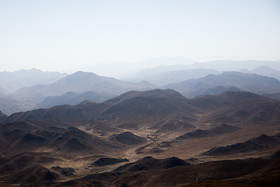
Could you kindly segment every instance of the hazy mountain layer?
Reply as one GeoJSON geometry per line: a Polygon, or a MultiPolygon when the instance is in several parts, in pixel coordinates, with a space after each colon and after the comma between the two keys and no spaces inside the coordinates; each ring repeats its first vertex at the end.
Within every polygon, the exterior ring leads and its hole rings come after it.
{"type": "Polygon", "coordinates": [[[205,76],[209,74],[219,74],[219,72],[213,69],[201,69],[203,68],[195,69],[184,69],[170,70],[171,69],[176,69],[176,66],[172,67],[170,67],[165,69],[157,68],[145,70],[135,74],[127,79],[133,81],[138,81],[145,80],[152,83],[156,85],[165,85],[173,83],[177,83],[185,81],[191,79],[200,78],[205,76]]]}
{"type": "Polygon", "coordinates": [[[0,105],[0,109],[5,113],[10,114],[16,112],[24,111],[42,107],[45,108],[53,106],[57,104],[76,104],[80,103],[82,99],[88,100],[101,101],[118,95],[127,91],[134,90],[143,90],[147,89],[151,87],[150,85],[144,82],[140,83],[131,83],[118,80],[113,78],[98,76],[93,73],[81,72],[77,72],[67,76],[51,84],[45,85],[37,85],[23,88],[11,94],[7,95],[0,95],[0,102],[2,102],[2,105],[0,105]],[[69,98],[69,94],[64,96],[68,92],[73,92],[79,94],[73,98],[69,98]],[[51,98],[51,96],[62,96],[58,97],[51,98]],[[90,94],[90,92],[94,92],[94,94],[90,94]],[[50,97],[47,99],[45,98],[50,97]]]}
{"type": "Polygon", "coordinates": [[[280,82],[276,79],[268,77],[258,75],[254,74],[248,74],[237,72],[228,72],[218,75],[208,75],[202,78],[198,79],[194,79],[186,81],[176,84],[171,84],[163,87],[166,88],[174,89],[182,94],[187,97],[193,97],[207,93],[210,90],[218,86],[231,87],[236,87],[236,88],[244,91],[248,91],[253,93],[262,94],[276,93],[280,91],[280,82]]]}
{"type": "Polygon", "coordinates": [[[34,107],[35,109],[40,108],[50,108],[54,106],[61,105],[66,105],[64,104],[72,105],[76,105],[84,101],[88,101],[99,102],[103,101],[112,97],[112,95],[104,93],[103,94],[99,93],[92,92],[90,91],[91,92],[80,93],[82,94],[77,94],[72,92],[68,92],[60,96],[50,96],[46,98],[41,102],[39,103],[34,107]]]}
{"type": "Polygon", "coordinates": [[[15,91],[21,88],[26,87],[33,86],[39,84],[49,84],[54,82],[66,76],[68,74],[63,73],[53,72],[44,72],[40,70],[36,69],[31,69],[29,70],[21,70],[13,72],[0,72],[0,87],[1,87],[10,92],[15,91]]]}
{"type": "MultiPolygon", "coordinates": [[[[131,83],[107,77],[98,76],[92,73],[80,72],[75,73],[67,76],[51,84],[45,85],[39,85],[23,88],[11,94],[0,93],[0,110],[7,114],[17,112],[30,110],[36,108],[47,108],[58,105],[65,104],[70,104],[74,105],[86,100],[98,102],[114,97],[127,91],[136,90],[146,90],[155,87],[144,81],[137,83],[131,83]],[[70,94],[69,92],[75,93],[76,95],[70,94]]],[[[200,95],[205,95],[209,94],[214,95],[220,94],[226,91],[248,91],[259,94],[267,94],[280,92],[280,83],[278,80],[271,78],[254,74],[249,74],[234,72],[227,72],[219,75],[209,75],[202,78],[185,81],[181,83],[164,86],[164,88],[171,88],[176,90],[187,97],[192,97],[200,95]]],[[[174,72],[167,76],[168,81],[173,81],[172,77],[180,76],[184,77],[186,72],[184,70],[184,73],[174,72]]],[[[185,70],[189,71],[186,75],[192,76],[191,70],[185,70]]],[[[200,70],[203,73],[207,73],[208,70],[200,70]]]]}
{"type": "Polygon", "coordinates": [[[280,70],[278,69],[274,69],[270,67],[263,65],[262,66],[255,68],[257,69],[247,70],[241,70],[242,72],[247,73],[253,73],[261,75],[275,78],[279,80],[280,80],[280,70]]]}

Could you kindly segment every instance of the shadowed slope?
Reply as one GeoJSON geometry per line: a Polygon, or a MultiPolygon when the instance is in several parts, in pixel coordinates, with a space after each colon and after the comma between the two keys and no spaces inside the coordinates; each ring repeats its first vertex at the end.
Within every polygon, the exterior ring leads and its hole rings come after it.
{"type": "Polygon", "coordinates": [[[176,115],[176,116],[186,114],[184,115],[192,114],[198,111],[197,109],[187,103],[187,99],[177,92],[173,90],[157,90],[153,90],[142,92],[128,92],[117,97],[104,102],[106,104],[111,104],[101,115],[111,118],[116,117],[123,119],[129,119],[135,121],[155,120],[165,118],[176,115]]]}
{"type": "Polygon", "coordinates": [[[185,134],[176,138],[177,140],[192,139],[197,138],[201,138],[215,136],[219,135],[233,132],[239,129],[238,127],[230,126],[231,125],[222,124],[222,125],[212,128],[205,130],[203,130],[199,129],[185,134]]]}
{"type": "Polygon", "coordinates": [[[111,139],[113,141],[119,142],[119,143],[127,145],[134,145],[141,144],[146,142],[146,139],[133,134],[134,133],[127,132],[123,132],[125,133],[118,134],[111,136],[110,140],[111,139]]]}
{"type": "Polygon", "coordinates": [[[97,137],[89,134],[74,127],[65,128],[49,127],[41,127],[34,124],[27,123],[23,122],[14,122],[16,123],[0,124],[0,147],[2,152],[17,153],[31,151],[50,150],[61,153],[68,154],[93,154],[105,153],[109,150],[113,151],[117,148],[114,143],[97,137]]]}
{"type": "Polygon", "coordinates": [[[243,143],[239,143],[223,147],[215,147],[204,153],[202,154],[211,156],[216,155],[230,155],[240,153],[245,153],[254,151],[265,150],[273,148],[280,145],[280,134],[274,136],[270,136],[262,135],[256,138],[254,138],[243,143]]]}

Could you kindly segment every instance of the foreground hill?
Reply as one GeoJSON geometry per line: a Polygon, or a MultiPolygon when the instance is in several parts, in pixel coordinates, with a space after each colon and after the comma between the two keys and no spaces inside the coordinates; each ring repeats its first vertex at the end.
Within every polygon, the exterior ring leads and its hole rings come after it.
{"type": "Polygon", "coordinates": [[[136,121],[144,121],[151,120],[153,121],[161,119],[168,118],[172,116],[179,116],[185,114],[189,115],[199,111],[187,103],[187,99],[177,92],[173,90],[163,90],[158,89],[142,92],[134,92],[136,91],[126,93],[112,99],[105,101],[104,104],[108,104],[110,106],[102,112],[102,116],[106,117],[106,119],[117,118],[136,121]]]}
{"type": "Polygon", "coordinates": [[[34,151],[36,152],[46,150],[57,152],[65,154],[93,154],[91,153],[98,154],[103,153],[109,150],[113,150],[117,148],[115,145],[110,142],[87,133],[78,129],[74,127],[65,127],[67,128],[51,126],[44,127],[34,124],[22,122],[16,122],[14,123],[0,124],[0,129],[1,141],[0,146],[1,152],[18,153],[34,151]]]}
{"type": "MultiPolygon", "coordinates": [[[[23,121],[48,126],[61,124],[67,127],[73,126],[87,133],[116,143],[124,149],[123,157],[139,158],[143,156],[158,155],[165,157],[169,156],[176,152],[177,156],[198,156],[202,153],[212,148],[236,143],[246,141],[250,138],[254,138],[262,134],[272,135],[279,132],[280,114],[280,102],[263,96],[247,92],[228,92],[215,96],[207,95],[198,97],[191,99],[187,99],[177,92],[173,90],[158,90],[140,91],[128,92],[119,96],[101,103],[85,102],[75,106],[67,105],[58,106],[47,109],[41,109],[25,112],[15,113],[7,117],[6,122],[11,122],[23,121]]],[[[80,144],[85,144],[81,140],[80,144]]],[[[273,151],[270,148],[268,152],[273,151]]]]}
{"type": "Polygon", "coordinates": [[[74,186],[72,185],[83,186],[93,185],[102,186],[114,185],[123,186],[181,186],[185,184],[195,183],[196,181],[215,180],[222,182],[224,180],[230,180],[236,182],[237,187],[239,182],[241,187],[246,185],[251,186],[264,186],[277,185],[279,181],[279,170],[280,168],[279,159],[257,159],[235,160],[229,160],[210,162],[199,164],[190,165],[183,161],[177,158],[170,158],[163,160],[159,160],[146,157],[134,163],[125,165],[115,171],[99,174],[94,174],[86,176],[82,178],[60,183],[56,186],[74,186]],[[261,173],[263,177],[259,177],[261,173]]]}
{"type": "Polygon", "coordinates": [[[197,138],[201,138],[215,136],[222,134],[230,133],[238,130],[239,128],[232,126],[224,124],[222,124],[222,125],[205,130],[197,129],[199,130],[192,131],[176,138],[177,140],[192,139],[197,138]]]}
{"type": "Polygon", "coordinates": [[[171,84],[163,87],[166,88],[174,89],[182,94],[187,97],[193,97],[207,93],[212,89],[218,86],[231,87],[235,87],[238,89],[258,94],[263,94],[276,93],[280,91],[280,81],[274,78],[268,77],[263,76],[255,74],[249,74],[237,72],[226,72],[219,75],[208,75],[202,78],[189,80],[176,84],[171,84]]]}
{"type": "Polygon", "coordinates": [[[260,136],[252,139],[242,143],[239,143],[223,147],[215,147],[208,151],[202,154],[211,156],[216,155],[228,155],[242,153],[256,151],[260,150],[264,150],[273,148],[278,145],[280,145],[280,134],[277,134],[279,135],[271,136],[262,135],[260,136]]]}
{"type": "Polygon", "coordinates": [[[47,168],[42,165],[47,164],[56,161],[57,159],[46,154],[42,153],[23,153],[10,156],[0,156],[0,186],[12,186],[9,184],[19,184],[27,186],[48,186],[59,178],[59,175],[51,171],[47,168]]]}

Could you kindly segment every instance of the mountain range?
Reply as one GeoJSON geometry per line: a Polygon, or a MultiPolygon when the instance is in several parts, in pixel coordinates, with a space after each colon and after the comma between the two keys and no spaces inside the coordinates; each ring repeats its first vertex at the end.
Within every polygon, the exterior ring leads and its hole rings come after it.
{"type": "Polygon", "coordinates": [[[279,80],[279,73],[280,67],[279,62],[275,61],[256,61],[252,60],[242,61],[235,61],[227,60],[213,61],[203,62],[197,63],[185,60],[185,63],[181,64],[182,60],[176,58],[172,59],[166,59],[168,63],[166,64],[177,64],[175,65],[162,65],[155,67],[151,67],[147,69],[142,70],[137,73],[134,73],[129,76],[125,77],[126,80],[135,81],[145,80],[154,84],[166,85],[172,83],[178,83],[187,80],[191,79],[200,78],[209,74],[215,74],[215,75],[230,71],[236,71],[251,74],[257,74],[261,75],[275,78],[279,80]]]}
{"type": "Polygon", "coordinates": [[[278,64],[274,62],[267,62],[265,67],[263,62],[245,61],[228,66],[230,71],[224,71],[222,65],[218,70],[215,65],[224,63],[224,60],[207,64],[164,66],[158,69],[149,69],[129,77],[137,83],[97,75],[89,72],[78,72],[68,75],[59,73],[45,72],[34,69],[5,74],[6,78],[0,80],[0,186],[168,186],[183,186],[187,187],[202,186],[279,186],[280,170],[280,127],[280,103],[279,99],[280,85],[278,74],[278,64]],[[238,69],[242,63],[249,63],[242,68],[238,69]]]}
{"type": "MultiPolygon", "coordinates": [[[[7,92],[13,92],[21,88],[33,86],[39,84],[49,84],[54,82],[68,75],[64,73],[52,72],[44,72],[40,70],[33,68],[34,69],[26,70],[20,70],[13,72],[0,72],[0,84],[2,88],[3,89],[7,92]]],[[[0,91],[1,93],[1,88],[0,91]]]]}
{"type": "Polygon", "coordinates": [[[15,92],[8,94],[0,94],[0,103],[2,103],[0,110],[7,114],[11,114],[11,113],[29,110],[40,107],[49,107],[61,104],[77,104],[81,101],[85,100],[102,101],[130,90],[143,90],[148,89],[152,87],[151,85],[145,82],[133,83],[123,81],[112,78],[99,76],[93,73],[83,72],[77,72],[62,78],[51,84],[43,85],[42,84],[29,87],[25,87],[20,89],[15,92]],[[68,92],[73,92],[74,95],[70,96],[72,94],[65,94],[68,92]],[[66,97],[69,97],[68,101],[66,97]]]}
{"type": "MultiPolygon", "coordinates": [[[[253,93],[262,94],[276,99],[275,94],[280,93],[279,88],[279,80],[276,79],[278,74],[277,63],[273,62],[266,63],[257,61],[247,61],[256,69],[244,70],[239,70],[243,72],[226,72],[222,73],[214,69],[208,69],[198,66],[196,68],[191,69],[192,65],[184,65],[164,66],[158,69],[152,69],[135,74],[134,79],[138,81],[137,83],[128,82],[108,77],[99,76],[93,73],[85,72],[77,72],[69,75],[53,72],[44,72],[36,69],[26,70],[22,70],[15,72],[4,72],[0,73],[1,80],[0,85],[0,111],[9,115],[16,112],[26,111],[41,108],[49,108],[58,105],[68,104],[75,105],[80,103],[86,100],[96,102],[102,102],[125,92],[135,90],[145,90],[158,88],[167,89],[173,89],[179,92],[188,98],[190,98],[201,95],[216,95],[228,91],[248,91],[253,93]],[[150,84],[149,81],[155,85],[150,84]],[[143,79],[149,80],[143,81],[143,79]]],[[[212,68],[216,68],[213,64],[212,68]]]]}
{"type": "Polygon", "coordinates": [[[159,85],[165,85],[173,83],[178,83],[186,80],[204,77],[205,76],[209,74],[217,74],[221,73],[213,69],[205,69],[201,68],[195,69],[186,69],[180,70],[181,67],[174,66],[176,67],[171,68],[155,69],[150,69],[141,71],[127,78],[128,80],[133,81],[138,81],[145,80],[152,83],[152,84],[159,85]],[[170,69],[174,69],[175,70],[170,70],[170,69]]]}
{"type": "MultiPolygon", "coordinates": [[[[44,109],[39,109],[7,115],[0,113],[0,184],[6,185],[19,184],[30,186],[38,185],[43,186],[80,186],[84,185],[115,186],[121,184],[129,186],[163,186],[186,185],[211,179],[223,184],[223,180],[232,179],[231,182],[254,185],[259,184],[277,184],[279,180],[279,157],[275,156],[280,149],[279,144],[280,102],[258,94],[238,90],[226,92],[218,95],[202,95],[188,99],[178,92],[171,89],[154,89],[142,91],[129,91],[101,102],[84,101],[76,105],[62,105],[44,109]],[[264,178],[260,178],[260,173],[266,174],[264,178]]],[[[69,92],[69,96],[79,96],[69,92]]]]}
{"type": "Polygon", "coordinates": [[[258,67],[252,70],[241,70],[242,72],[247,73],[251,73],[251,74],[253,73],[261,75],[275,78],[279,80],[280,80],[280,71],[264,65],[259,67],[258,67]]]}
{"type": "Polygon", "coordinates": [[[279,157],[275,156],[280,149],[279,144],[280,102],[261,95],[248,92],[227,92],[217,95],[202,95],[189,100],[175,90],[168,89],[164,90],[155,89],[144,91],[130,91],[99,103],[86,101],[76,105],[65,105],[57,106],[46,109],[38,109],[26,112],[15,113],[9,116],[1,114],[0,133],[0,174],[1,184],[14,184],[50,186],[97,185],[104,186],[121,184],[131,186],[143,186],[147,185],[160,186],[186,185],[200,181],[212,179],[218,183],[222,183],[221,179],[229,179],[235,177],[232,182],[254,185],[259,184],[277,184],[280,170],[279,157]],[[259,179],[260,173],[265,173],[266,177],[259,179]]]}
{"type": "MultiPolygon", "coordinates": [[[[67,76],[51,84],[45,85],[39,85],[23,88],[15,92],[8,94],[3,91],[0,95],[1,111],[7,114],[39,108],[47,108],[58,105],[66,104],[70,104],[74,105],[86,100],[97,102],[101,102],[130,90],[145,90],[157,87],[144,81],[136,83],[131,83],[107,77],[98,76],[92,73],[82,72],[77,72],[67,76]]],[[[273,78],[252,74],[236,72],[224,72],[226,73],[215,75],[208,75],[201,78],[188,80],[180,83],[163,86],[162,88],[169,88],[177,90],[186,97],[194,97],[200,95],[215,95],[220,94],[226,91],[248,91],[259,94],[270,94],[279,93],[279,81],[273,78]]]]}
{"type": "Polygon", "coordinates": [[[61,105],[66,105],[64,104],[72,105],[76,105],[84,101],[90,101],[101,102],[112,97],[110,94],[102,93],[104,94],[98,93],[96,93],[92,91],[88,91],[90,92],[86,92],[79,94],[71,92],[68,92],[60,96],[49,96],[39,103],[34,107],[35,109],[44,108],[50,108],[54,106],[61,105]]]}
{"type": "Polygon", "coordinates": [[[174,84],[170,84],[163,87],[163,88],[167,88],[174,89],[181,93],[187,97],[194,97],[199,95],[211,93],[213,89],[216,89],[222,86],[224,90],[237,90],[239,89],[244,91],[248,91],[253,93],[262,94],[276,93],[280,92],[280,81],[274,78],[268,77],[263,76],[255,74],[249,74],[237,72],[226,72],[219,75],[208,75],[204,77],[197,79],[193,79],[185,81],[180,83],[174,84]]]}

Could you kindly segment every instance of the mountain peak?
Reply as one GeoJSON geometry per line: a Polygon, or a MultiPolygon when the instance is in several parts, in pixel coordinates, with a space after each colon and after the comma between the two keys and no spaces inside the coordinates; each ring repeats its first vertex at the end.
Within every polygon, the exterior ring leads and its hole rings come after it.
{"type": "Polygon", "coordinates": [[[64,83],[69,84],[76,84],[80,82],[89,82],[93,80],[97,80],[95,79],[102,78],[97,75],[93,73],[89,72],[78,71],[65,77],[57,81],[59,83],[66,84],[64,83]]]}
{"type": "Polygon", "coordinates": [[[175,90],[167,89],[168,90],[154,89],[156,90],[142,91],[136,91],[128,92],[112,99],[103,102],[111,106],[103,112],[103,116],[109,117],[113,117],[116,115],[120,116],[120,118],[125,118],[131,120],[135,120],[144,121],[148,120],[152,117],[162,119],[171,116],[178,115],[183,113],[185,114],[192,113],[198,110],[187,103],[187,99],[175,90]]]}
{"type": "Polygon", "coordinates": [[[130,91],[123,94],[117,97],[107,100],[106,103],[115,103],[130,99],[142,97],[143,98],[151,98],[158,97],[156,98],[163,97],[177,97],[183,99],[187,99],[178,92],[172,89],[164,89],[166,90],[160,89],[152,89],[154,90],[142,91],[130,91]]]}
{"type": "Polygon", "coordinates": [[[89,72],[78,71],[74,73],[69,75],[70,76],[68,76],[65,78],[69,77],[67,78],[72,77],[86,78],[97,77],[99,76],[91,72],[89,72]]]}

